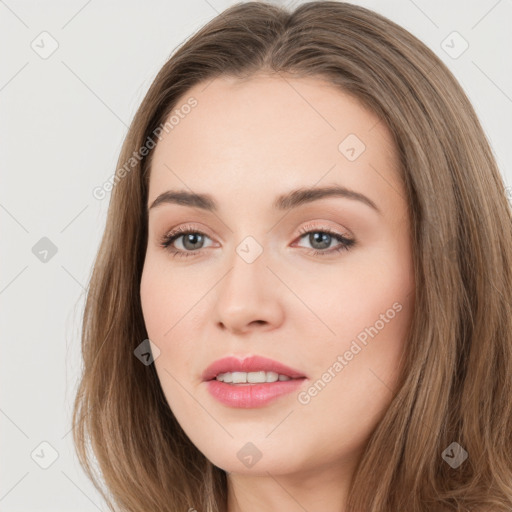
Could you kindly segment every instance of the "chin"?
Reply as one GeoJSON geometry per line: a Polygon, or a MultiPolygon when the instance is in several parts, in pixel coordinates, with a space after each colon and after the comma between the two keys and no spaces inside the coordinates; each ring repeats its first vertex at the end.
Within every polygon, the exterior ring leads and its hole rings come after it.
{"type": "Polygon", "coordinates": [[[242,441],[231,439],[225,443],[218,443],[217,448],[220,444],[224,450],[211,450],[211,446],[205,448],[202,452],[214,465],[229,473],[268,476],[268,472],[275,475],[293,473],[304,469],[305,460],[298,460],[296,447],[289,453],[285,450],[277,450],[273,447],[269,447],[269,443],[260,442],[242,441]]]}

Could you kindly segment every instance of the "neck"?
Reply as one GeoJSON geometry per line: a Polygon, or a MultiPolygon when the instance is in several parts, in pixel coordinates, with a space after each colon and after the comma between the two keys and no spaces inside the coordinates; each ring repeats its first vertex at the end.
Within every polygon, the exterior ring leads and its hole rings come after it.
{"type": "Polygon", "coordinates": [[[305,512],[325,512],[325,510],[340,512],[344,512],[350,484],[355,467],[355,463],[346,463],[342,467],[337,460],[336,465],[332,464],[293,474],[277,471],[254,474],[228,473],[227,477],[228,485],[228,501],[227,512],[259,512],[263,510],[270,512],[305,512]]]}

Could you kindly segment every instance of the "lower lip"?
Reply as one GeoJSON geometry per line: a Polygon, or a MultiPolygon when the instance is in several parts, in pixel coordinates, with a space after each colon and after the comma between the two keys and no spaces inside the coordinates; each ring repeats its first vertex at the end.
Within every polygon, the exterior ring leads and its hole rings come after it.
{"type": "Polygon", "coordinates": [[[270,383],[250,384],[237,384],[235,385],[222,382],[215,379],[207,382],[208,390],[212,396],[225,405],[232,407],[245,408],[255,408],[263,406],[273,401],[279,397],[292,392],[302,385],[306,378],[299,378],[286,381],[278,381],[270,383]]]}

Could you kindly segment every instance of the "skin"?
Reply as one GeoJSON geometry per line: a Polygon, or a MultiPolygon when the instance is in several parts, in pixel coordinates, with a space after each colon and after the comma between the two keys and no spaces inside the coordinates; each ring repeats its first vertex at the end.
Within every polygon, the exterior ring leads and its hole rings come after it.
{"type": "Polygon", "coordinates": [[[154,363],[169,406],[189,438],[208,459],[228,473],[228,511],[343,511],[350,481],[368,439],[389,406],[396,389],[413,308],[414,279],[409,215],[399,174],[396,149],[384,123],[352,97],[319,78],[300,78],[260,74],[245,80],[223,77],[195,86],[178,102],[177,107],[193,96],[199,104],[157,143],[153,157],[147,206],[162,192],[177,189],[211,194],[220,207],[216,213],[178,204],[162,204],[150,210],[147,249],[140,289],[144,317],[149,339],[161,350],[154,363]],[[261,408],[243,409],[224,406],[210,395],[200,375],[211,362],[228,355],[242,357],[255,354],[265,356],[302,371],[308,377],[299,390],[305,392],[331,368],[331,379],[307,404],[300,403],[295,391],[261,408]],[[334,196],[307,203],[287,212],[273,209],[275,197],[298,187],[342,185],[368,196],[378,207],[380,213],[360,201],[334,196]],[[373,325],[396,302],[402,307],[354,357],[337,373],[332,367],[361,332],[373,325]],[[175,240],[172,248],[193,253],[187,258],[174,257],[158,241],[173,228],[188,225],[207,236],[186,246],[184,236],[175,240]],[[326,228],[358,242],[346,251],[314,256],[313,250],[328,252],[341,245],[334,237],[324,245],[297,230],[307,225],[314,233],[326,228]],[[235,248],[249,235],[259,243],[263,251],[251,264],[238,255],[235,248]],[[367,148],[352,162],[337,147],[350,134],[355,134],[367,148]],[[262,456],[252,467],[246,467],[236,455],[248,441],[254,444],[262,456]]]}

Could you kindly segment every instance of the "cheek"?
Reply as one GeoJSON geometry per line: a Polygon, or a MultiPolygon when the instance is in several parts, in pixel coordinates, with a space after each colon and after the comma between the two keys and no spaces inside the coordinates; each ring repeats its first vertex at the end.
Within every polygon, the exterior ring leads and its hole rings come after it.
{"type": "Polygon", "coordinates": [[[187,286],[178,272],[169,273],[169,265],[162,262],[160,258],[148,253],[142,273],[140,287],[140,296],[142,309],[148,335],[163,340],[172,335],[172,328],[186,313],[190,306],[186,306],[193,300],[193,287],[187,286]]]}
{"type": "MultiPolygon", "coordinates": [[[[365,332],[370,336],[370,332],[374,333],[378,332],[378,338],[393,339],[400,338],[404,325],[408,325],[410,318],[411,303],[414,298],[414,273],[411,249],[405,232],[395,233],[383,230],[375,244],[368,247],[360,257],[356,259],[345,274],[343,282],[339,282],[338,288],[342,288],[343,306],[343,318],[350,320],[345,324],[352,327],[350,334],[352,337],[365,332]]],[[[364,339],[364,334],[360,335],[364,339]]]]}
{"type": "Polygon", "coordinates": [[[376,415],[392,396],[394,386],[400,375],[401,367],[400,362],[405,349],[414,307],[414,275],[408,247],[397,244],[395,239],[389,246],[382,244],[348,261],[343,271],[324,278],[325,286],[318,286],[319,281],[315,279],[315,286],[308,287],[314,292],[308,295],[308,303],[331,332],[316,321],[317,328],[328,334],[320,340],[323,350],[314,353],[311,360],[315,367],[315,378],[319,379],[318,394],[312,389],[311,401],[325,407],[334,402],[343,403],[350,410],[363,414],[376,415]]]}
{"type": "Polygon", "coordinates": [[[159,271],[158,266],[147,260],[141,277],[140,290],[141,302],[145,326],[149,338],[160,350],[159,356],[154,359],[155,368],[163,391],[169,406],[176,416],[188,415],[188,405],[182,394],[178,383],[185,382],[184,377],[189,370],[187,365],[190,355],[186,353],[187,346],[179,341],[178,333],[181,327],[179,320],[186,313],[180,309],[183,308],[183,299],[177,291],[176,283],[170,283],[168,277],[162,278],[163,272],[159,271]]]}
{"type": "Polygon", "coordinates": [[[160,353],[159,357],[155,359],[155,366],[161,381],[166,383],[164,390],[173,390],[179,386],[173,376],[180,382],[190,379],[194,359],[197,355],[197,347],[192,341],[198,337],[203,324],[198,321],[198,315],[204,314],[205,301],[199,301],[202,291],[196,287],[187,285],[191,279],[177,272],[171,274],[165,266],[154,260],[148,259],[142,273],[140,287],[141,302],[144,321],[149,339],[158,346],[160,353]]]}
{"type": "Polygon", "coordinates": [[[339,349],[343,348],[344,344],[357,337],[363,342],[372,339],[372,334],[377,334],[378,338],[399,338],[403,325],[408,325],[410,312],[410,303],[413,299],[414,284],[406,264],[400,266],[396,261],[393,265],[384,259],[376,257],[370,264],[367,260],[345,267],[337,272],[317,273],[314,280],[296,279],[294,290],[299,297],[303,297],[311,313],[300,308],[301,320],[297,320],[304,324],[311,323],[311,330],[316,325],[316,332],[323,340],[339,349]]]}
{"type": "MultiPolygon", "coordinates": [[[[354,315],[341,311],[337,320],[331,319],[332,325],[338,334],[332,342],[324,343],[321,352],[312,352],[310,360],[316,369],[310,386],[299,397],[300,418],[304,423],[313,425],[327,439],[334,440],[341,431],[348,434],[340,443],[352,449],[363,444],[385,413],[394,396],[401,369],[400,361],[407,341],[406,337],[412,309],[411,301],[404,300],[393,308],[389,301],[376,290],[374,298],[366,296],[357,308],[353,307],[354,315]]],[[[335,450],[340,447],[333,441],[329,449],[335,450]]]]}
{"type": "Polygon", "coordinates": [[[156,338],[163,329],[163,320],[164,318],[163,311],[165,307],[164,302],[162,282],[157,279],[157,273],[152,265],[146,262],[142,273],[140,287],[140,297],[142,310],[147,332],[150,339],[156,338]]]}

